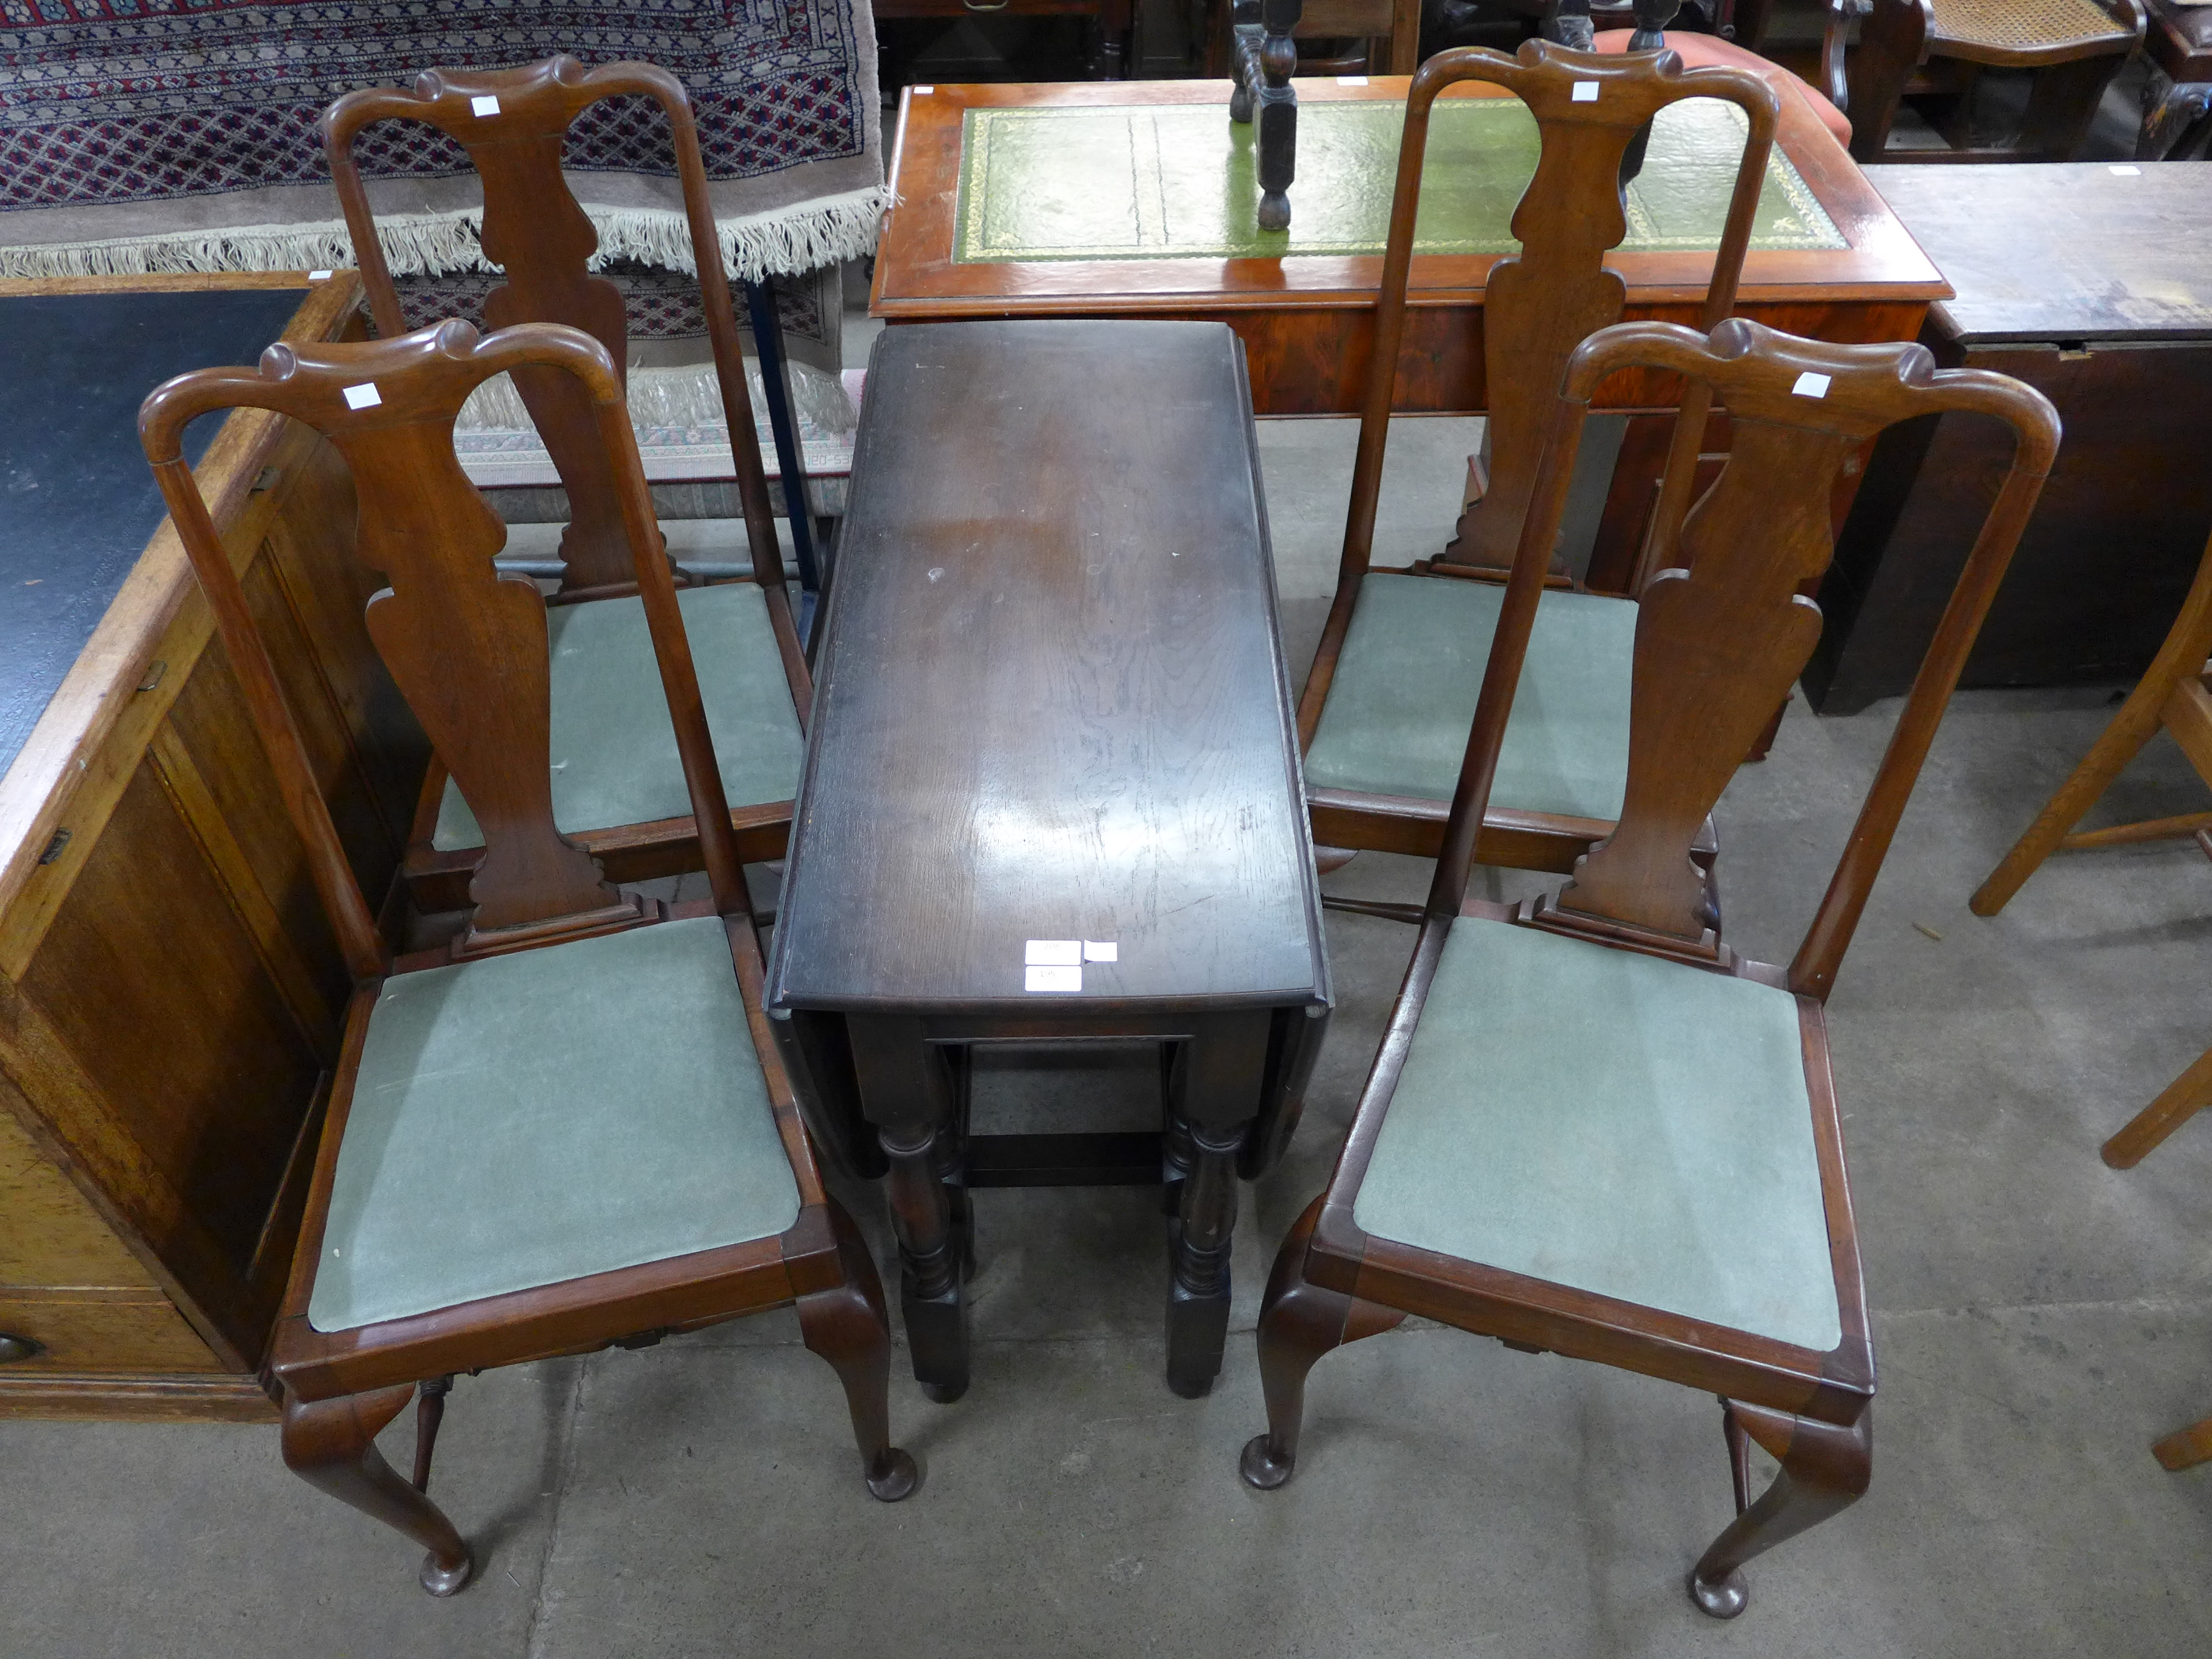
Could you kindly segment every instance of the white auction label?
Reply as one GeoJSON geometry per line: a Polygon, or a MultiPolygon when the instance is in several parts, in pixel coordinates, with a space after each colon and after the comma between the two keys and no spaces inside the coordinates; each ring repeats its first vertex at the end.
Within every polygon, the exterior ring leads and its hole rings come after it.
{"type": "Polygon", "coordinates": [[[2109,170],[2114,176],[2141,176],[2142,167],[2133,165],[2113,165],[2109,170]]]}
{"type": "Polygon", "coordinates": [[[1595,82],[1581,82],[1574,84],[1571,92],[1571,100],[1578,102],[1595,101],[1599,96],[1600,84],[1595,82]]]}
{"type": "Polygon", "coordinates": [[[911,88],[912,94],[916,97],[932,95],[934,90],[933,85],[921,85],[911,88]]]}
{"type": "Polygon", "coordinates": [[[472,112],[476,117],[482,118],[497,115],[501,112],[498,98],[494,95],[472,96],[471,101],[472,112]]]}
{"type": "Polygon", "coordinates": [[[1808,371],[1801,373],[1791,390],[1795,395],[1817,399],[1825,398],[1831,384],[1831,377],[1824,374],[1808,371]]]}
{"type": "Polygon", "coordinates": [[[323,282],[330,279],[335,274],[331,269],[311,270],[308,274],[308,279],[312,282],[323,282]]]}
{"type": "Polygon", "coordinates": [[[1336,77],[1336,85],[1350,87],[1363,87],[1369,84],[1369,78],[1364,76],[1343,76],[1336,77]]]}
{"type": "Polygon", "coordinates": [[[1079,993],[1082,989],[1082,966],[1077,963],[1070,965],[1047,964],[1029,966],[1025,969],[1024,990],[1030,993],[1079,993]]]}
{"type": "Polygon", "coordinates": [[[1077,939],[1032,939],[1026,941],[1025,959],[1026,965],[1079,965],[1083,959],[1083,941],[1077,939]]]}
{"type": "Polygon", "coordinates": [[[1085,961],[1095,963],[1115,963],[1119,957],[1117,942],[1086,940],[1083,941],[1083,957],[1085,961]]]}
{"type": "Polygon", "coordinates": [[[373,381],[343,387],[343,398],[349,408],[356,410],[379,406],[381,402],[380,393],[373,381]]]}

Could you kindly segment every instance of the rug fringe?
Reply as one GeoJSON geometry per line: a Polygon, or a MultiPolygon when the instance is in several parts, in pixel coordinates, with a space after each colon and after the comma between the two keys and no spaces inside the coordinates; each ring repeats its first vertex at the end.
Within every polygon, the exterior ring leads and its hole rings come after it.
{"type": "MultiPolygon", "coordinates": [[[[0,246],[0,277],[47,277],[344,268],[355,263],[352,245],[343,220],[323,222],[252,226],[58,244],[0,246]]],[[[872,252],[889,192],[876,187],[816,199],[780,210],[718,222],[725,259],[738,276],[752,281],[765,271],[801,273],[872,252]]],[[[478,239],[481,210],[468,210],[449,214],[381,216],[377,228],[388,264],[397,276],[495,269],[482,254],[478,239]]],[[[628,258],[690,273],[695,270],[687,221],[679,211],[586,208],[602,241],[593,264],[628,258]]]]}
{"type": "MultiPolygon", "coordinates": [[[[636,426],[686,428],[723,425],[726,416],[714,368],[708,364],[633,369],[628,378],[628,402],[632,421],[636,426]]],[[[802,363],[789,363],[793,405],[801,420],[822,432],[841,434],[854,430],[858,419],[839,378],[802,363]]],[[[501,374],[478,386],[461,408],[455,424],[459,432],[529,430],[533,425],[507,374],[501,374]]],[[[764,448],[769,441],[761,370],[756,364],[747,364],[748,391],[764,448]]]]}

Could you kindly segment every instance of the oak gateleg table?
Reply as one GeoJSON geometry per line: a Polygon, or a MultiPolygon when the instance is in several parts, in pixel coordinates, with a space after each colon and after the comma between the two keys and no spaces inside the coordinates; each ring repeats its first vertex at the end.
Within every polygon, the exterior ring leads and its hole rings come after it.
{"type": "Polygon", "coordinates": [[[939,324],[887,331],[874,349],[764,1002],[814,1136],[828,1157],[887,1184],[915,1375],[934,1399],[956,1399],[969,1381],[964,1276],[974,1251],[968,1185],[1164,1182],[1172,1204],[1167,1376],[1179,1394],[1204,1394],[1221,1364],[1237,1181],[1263,1173],[1287,1142],[1330,1009],[1328,977],[1241,344],[1219,323],[1038,321],[939,324]],[[1164,1044],[1164,1127],[1158,1134],[968,1137],[964,1098],[973,1044],[1142,1039],[1164,1044]]]}

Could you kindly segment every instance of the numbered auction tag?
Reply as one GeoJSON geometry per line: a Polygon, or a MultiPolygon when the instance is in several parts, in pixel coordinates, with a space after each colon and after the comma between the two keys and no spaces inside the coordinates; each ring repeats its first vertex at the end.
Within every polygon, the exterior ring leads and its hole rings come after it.
{"type": "Polygon", "coordinates": [[[358,410],[378,406],[381,402],[380,393],[374,382],[369,382],[343,387],[343,398],[349,408],[358,410]]]}
{"type": "Polygon", "coordinates": [[[1600,83],[1593,81],[1576,82],[1571,88],[1571,101],[1583,102],[1595,101],[1599,96],[1600,83]]]}
{"type": "Polygon", "coordinates": [[[498,115],[501,112],[500,101],[495,95],[480,95],[472,97],[471,100],[472,112],[476,117],[482,118],[498,115]]]}
{"type": "Polygon", "coordinates": [[[1073,965],[1032,965],[1025,969],[1024,990],[1030,993],[1079,993],[1082,989],[1082,968],[1079,963],[1073,965]]]}
{"type": "Polygon", "coordinates": [[[1118,959],[1118,945],[1114,941],[1097,941],[1085,939],[1083,943],[1083,955],[1085,962],[1096,963],[1115,963],[1118,959]]]}
{"type": "Polygon", "coordinates": [[[312,270],[308,273],[308,279],[312,282],[321,282],[328,280],[334,275],[333,270],[325,269],[312,270]]]}
{"type": "Polygon", "coordinates": [[[1079,939],[1033,939],[1026,941],[1024,962],[1026,965],[1063,965],[1079,964],[1082,960],[1083,942],[1079,939]]]}
{"type": "Polygon", "coordinates": [[[1795,395],[1816,399],[1824,398],[1831,385],[1831,377],[1826,374],[1808,371],[1801,373],[1791,390],[1795,395]]]}

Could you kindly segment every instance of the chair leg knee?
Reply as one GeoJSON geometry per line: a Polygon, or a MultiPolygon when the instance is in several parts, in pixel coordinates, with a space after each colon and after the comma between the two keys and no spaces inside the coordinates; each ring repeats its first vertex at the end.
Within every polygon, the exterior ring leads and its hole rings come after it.
{"type": "Polygon", "coordinates": [[[287,1393],[280,1435],[286,1466],[320,1490],[424,1546],[427,1551],[419,1576],[423,1589],[434,1596],[451,1595],[467,1583],[474,1564],[468,1548],[441,1510],[387,1464],[374,1445],[375,1436],[404,1408],[416,1391],[412,1384],[307,1402],[287,1393]]]}
{"type": "Polygon", "coordinates": [[[890,1443],[888,1407],[890,1344],[885,1300],[875,1265],[853,1221],[833,1200],[828,1206],[844,1273],[844,1281],[835,1288],[801,1297],[796,1304],[805,1346],[832,1366],[843,1386],[869,1492],[883,1502],[896,1502],[909,1495],[919,1483],[918,1468],[909,1454],[890,1443]]]}
{"type": "Polygon", "coordinates": [[[1687,1591],[1699,1609],[1716,1618],[1734,1618],[1747,1605],[1748,1589],[1741,1568],[1754,1557],[1840,1512],[1864,1493],[1871,1474],[1870,1407],[1848,1428],[1763,1407],[1723,1401],[1740,1506],[1747,1495],[1742,1469],[1746,1434],[1778,1459],[1783,1466],[1766,1491],[1741,1511],[1711,1546],[1689,1575],[1687,1591]]]}
{"type": "Polygon", "coordinates": [[[1256,1335],[1269,1427],[1246,1444],[1240,1456],[1240,1474],[1254,1487],[1269,1491],[1285,1483],[1293,1471],[1300,1437],[1306,1376],[1320,1358],[1346,1343],[1394,1328],[1405,1314],[1312,1285],[1303,1274],[1308,1246],[1324,1200],[1317,1197],[1301,1216],[1278,1253],[1265,1294],[1256,1335]]]}

